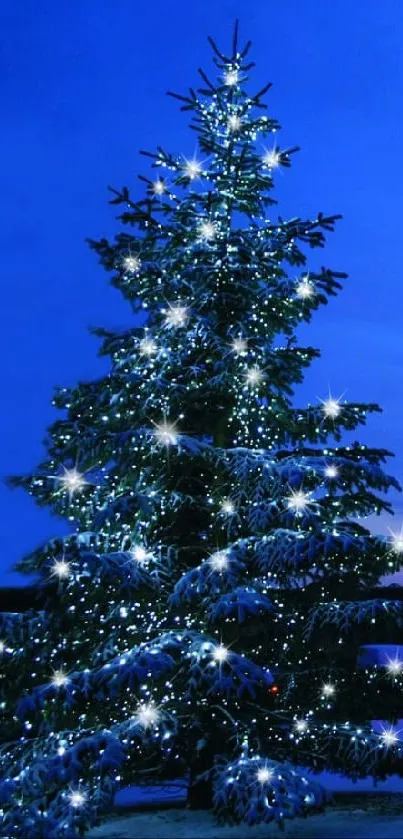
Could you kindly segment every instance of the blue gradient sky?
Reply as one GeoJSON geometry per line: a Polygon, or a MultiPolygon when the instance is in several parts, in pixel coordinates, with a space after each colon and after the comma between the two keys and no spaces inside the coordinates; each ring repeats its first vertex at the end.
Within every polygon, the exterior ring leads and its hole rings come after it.
{"type": "MultiPolygon", "coordinates": [[[[400,0],[353,2],[349,0],[287,0],[286,5],[263,0],[243,0],[205,0],[201,3],[166,0],[70,0],[65,4],[47,0],[8,0],[0,10],[0,87],[2,116],[0,186],[2,202],[0,225],[2,290],[0,342],[1,372],[1,475],[30,472],[41,459],[45,428],[57,417],[50,404],[54,385],[95,378],[107,370],[107,360],[97,358],[97,341],[87,333],[88,324],[122,328],[132,323],[130,311],[83,240],[113,235],[117,228],[105,187],[126,184],[141,195],[137,173],[149,173],[147,160],[138,156],[139,148],[154,150],[158,143],[175,153],[191,156],[195,150],[195,134],[187,129],[187,117],[165,93],[168,88],[180,92],[198,83],[197,66],[211,71],[211,53],[205,37],[211,33],[223,50],[229,48],[234,18],[240,17],[242,39],[251,38],[256,69],[251,88],[258,91],[269,78],[275,84],[268,96],[269,112],[282,123],[281,144],[302,146],[291,170],[277,175],[279,210],[284,216],[313,215],[319,210],[345,216],[325,251],[311,262],[350,273],[344,292],[301,333],[301,340],[322,348],[322,359],[313,365],[299,394],[300,404],[327,394],[329,384],[334,396],[346,391],[346,399],[379,402],[385,409],[358,435],[362,441],[389,448],[397,454],[388,469],[403,480],[403,445],[400,414],[403,361],[402,317],[403,297],[401,240],[403,179],[402,159],[403,7],[400,0]]],[[[0,585],[19,580],[9,569],[18,558],[46,538],[65,531],[65,524],[53,519],[25,494],[0,485],[1,534],[0,585]]],[[[378,531],[401,527],[403,497],[396,494],[396,518],[376,521],[378,531]]]]}

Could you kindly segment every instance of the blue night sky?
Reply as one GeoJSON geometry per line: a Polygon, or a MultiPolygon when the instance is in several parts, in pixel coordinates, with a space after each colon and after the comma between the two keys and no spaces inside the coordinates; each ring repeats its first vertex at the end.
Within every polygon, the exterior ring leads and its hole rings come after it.
{"type": "MultiPolygon", "coordinates": [[[[196,149],[195,137],[177,103],[164,95],[168,89],[180,92],[198,84],[197,67],[211,71],[211,52],[205,37],[210,33],[224,51],[229,50],[234,18],[240,17],[241,39],[251,38],[256,69],[250,85],[255,92],[271,79],[268,112],[282,123],[281,146],[301,145],[301,152],[293,157],[293,168],[276,174],[278,211],[286,216],[313,216],[318,211],[344,214],[325,251],[313,252],[312,269],[322,264],[349,273],[344,292],[316,315],[311,326],[301,330],[300,340],[322,349],[322,359],[314,364],[298,392],[298,405],[327,396],[329,385],[335,397],[345,392],[349,401],[380,402],[385,413],[371,417],[366,429],[356,430],[355,438],[396,452],[387,468],[403,482],[403,445],[400,414],[403,359],[402,321],[403,297],[401,242],[403,179],[402,159],[403,7],[399,0],[355,2],[348,0],[287,0],[286,4],[258,0],[207,0],[191,3],[180,0],[69,0],[68,4],[46,0],[3,3],[0,15],[2,132],[0,138],[2,215],[0,229],[2,259],[1,373],[1,475],[29,473],[42,458],[45,429],[60,414],[51,408],[53,387],[96,378],[108,370],[108,360],[97,358],[98,341],[86,331],[90,324],[122,329],[132,322],[131,312],[83,240],[111,236],[119,229],[108,201],[107,185],[128,185],[139,198],[143,191],[137,173],[149,174],[148,160],[137,155],[140,148],[154,151],[158,143],[171,152],[192,157],[196,149]]],[[[0,485],[2,585],[20,579],[9,571],[14,561],[49,537],[66,532],[66,525],[36,506],[28,494],[0,485]]],[[[375,520],[378,532],[401,528],[403,496],[394,494],[396,517],[375,520]]]]}

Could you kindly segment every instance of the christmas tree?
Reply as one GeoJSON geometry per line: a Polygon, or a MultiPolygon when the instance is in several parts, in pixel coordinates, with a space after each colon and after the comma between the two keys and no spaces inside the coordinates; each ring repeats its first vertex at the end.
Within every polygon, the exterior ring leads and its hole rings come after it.
{"type": "Polygon", "coordinates": [[[236,26],[231,56],[224,56],[210,40],[218,77],[213,83],[202,70],[203,88],[175,97],[189,114],[199,142],[199,154],[190,160],[159,149],[147,155],[157,177],[143,177],[145,197],[134,201],[126,187],[113,193],[125,229],[112,241],[89,242],[142,323],[120,333],[94,328],[112,365],[109,374],[96,381],[56,390],[54,404],[64,415],[49,428],[45,459],[31,476],[10,479],[71,524],[71,533],[42,545],[19,563],[17,570],[37,575],[38,609],[22,615],[1,614],[2,689],[1,802],[3,833],[13,839],[79,837],[105,813],[118,786],[166,778],[188,777],[190,807],[213,807],[219,820],[253,823],[283,820],[321,809],[326,795],[305,769],[341,771],[351,777],[403,772],[402,753],[395,728],[403,683],[400,662],[391,659],[387,667],[359,668],[357,658],[360,644],[394,639],[403,617],[402,602],[368,598],[381,577],[402,567],[403,535],[395,532],[390,539],[372,535],[359,520],[392,509],[384,494],[398,483],[382,469],[389,452],[356,443],[342,445],[342,433],[354,431],[378,405],[350,403],[329,393],[317,404],[296,408],[293,393],[318,350],[297,344],[297,327],[339,291],[344,274],[326,269],[307,271],[304,248],[319,248],[338,217],[319,214],[314,220],[274,218],[272,191],[276,168],[289,166],[294,149],[282,150],[274,139],[279,123],[266,115],[263,98],[269,87],[248,94],[249,44],[239,49],[236,26]],[[382,734],[373,733],[370,722],[381,713],[391,724],[382,734]]]}

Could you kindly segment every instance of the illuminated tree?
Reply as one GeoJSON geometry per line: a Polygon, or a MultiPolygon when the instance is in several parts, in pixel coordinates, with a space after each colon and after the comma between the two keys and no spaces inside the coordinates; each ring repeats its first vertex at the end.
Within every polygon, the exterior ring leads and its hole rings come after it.
{"type": "Polygon", "coordinates": [[[359,644],[390,637],[402,621],[402,604],[366,598],[383,574],[402,566],[403,536],[374,537],[358,520],[391,509],[383,494],[398,483],[382,470],[388,452],[356,443],[341,445],[342,433],[354,431],[378,405],[349,403],[329,393],[318,405],[294,406],[294,389],[319,351],[297,345],[297,327],[341,288],[342,274],[326,269],[308,272],[303,247],[322,247],[338,216],[274,221],[272,191],[275,169],[289,166],[292,149],[282,150],[273,138],[279,125],[264,113],[263,94],[246,93],[249,44],[239,52],[235,30],[232,56],[223,56],[211,41],[220,78],[213,84],[201,70],[204,88],[179,98],[199,138],[198,156],[187,160],[160,149],[148,155],[158,176],[146,179],[146,196],[135,202],[125,187],[110,202],[125,207],[120,219],[129,231],[91,244],[136,314],[142,313],[144,323],[119,334],[98,328],[93,330],[103,341],[101,353],[111,357],[111,372],[97,381],[57,390],[53,404],[65,413],[49,430],[46,459],[31,476],[11,480],[75,526],[68,536],[50,541],[22,560],[17,569],[38,575],[43,607],[38,613],[2,616],[5,730],[14,732],[14,741],[3,743],[1,795],[4,827],[11,838],[77,836],[101,816],[118,785],[188,775],[191,806],[213,806],[220,819],[254,822],[284,819],[319,808],[324,792],[305,776],[303,767],[336,769],[353,776],[401,771],[401,753],[393,723],[398,714],[402,687],[401,667],[391,661],[388,671],[356,668],[359,644]],[[377,716],[380,704],[392,723],[382,736],[373,733],[368,721],[377,716]]]}

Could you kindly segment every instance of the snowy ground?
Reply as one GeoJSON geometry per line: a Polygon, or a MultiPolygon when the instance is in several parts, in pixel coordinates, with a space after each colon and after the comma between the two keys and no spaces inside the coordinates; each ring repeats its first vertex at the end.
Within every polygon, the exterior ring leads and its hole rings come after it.
{"type": "Polygon", "coordinates": [[[307,819],[288,822],[283,833],[275,825],[248,827],[244,825],[233,827],[218,827],[211,813],[203,811],[190,811],[184,808],[185,790],[183,782],[173,783],[166,787],[130,788],[119,793],[116,798],[116,804],[122,813],[108,819],[101,827],[95,828],[87,835],[87,839],[278,839],[290,839],[369,839],[403,839],[403,779],[393,777],[376,788],[376,794],[369,778],[352,785],[340,776],[323,773],[318,779],[326,787],[336,793],[343,795],[343,804],[337,804],[325,813],[307,819]],[[141,811],[132,812],[140,806],[141,811]]]}

